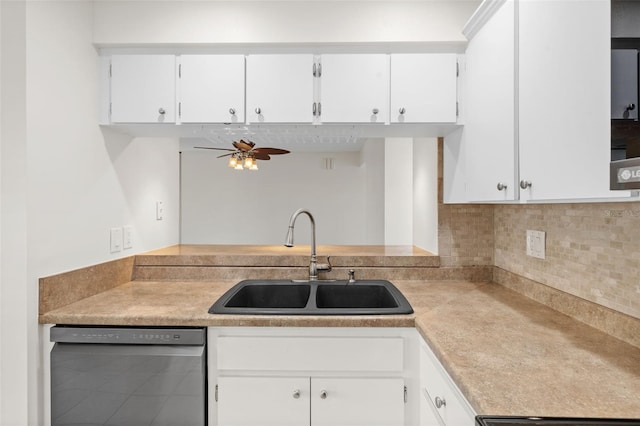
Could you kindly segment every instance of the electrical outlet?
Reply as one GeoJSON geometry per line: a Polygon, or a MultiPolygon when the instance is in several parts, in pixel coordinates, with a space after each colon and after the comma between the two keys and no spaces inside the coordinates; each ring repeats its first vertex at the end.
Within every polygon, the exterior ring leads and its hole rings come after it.
{"type": "Polygon", "coordinates": [[[131,226],[125,226],[123,229],[123,249],[131,249],[133,246],[133,227],[131,226]]]}
{"type": "Polygon", "coordinates": [[[122,228],[110,228],[110,253],[116,253],[122,250],[123,241],[123,237],[122,228]]]}
{"type": "Polygon", "coordinates": [[[157,201],[156,204],[156,220],[159,220],[157,221],[163,220],[164,216],[164,206],[163,201],[157,201]]]}
{"type": "Polygon", "coordinates": [[[526,255],[540,259],[545,259],[546,255],[546,233],[543,231],[527,230],[526,243],[526,255]]]}

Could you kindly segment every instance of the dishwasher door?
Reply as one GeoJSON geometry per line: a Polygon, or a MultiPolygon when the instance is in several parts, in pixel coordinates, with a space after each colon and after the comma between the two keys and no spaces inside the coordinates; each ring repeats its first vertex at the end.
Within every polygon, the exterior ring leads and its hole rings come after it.
{"type": "Polygon", "coordinates": [[[109,344],[99,343],[57,343],[54,347],[51,354],[51,378],[52,426],[74,425],[151,426],[206,426],[206,346],[109,344]]]}

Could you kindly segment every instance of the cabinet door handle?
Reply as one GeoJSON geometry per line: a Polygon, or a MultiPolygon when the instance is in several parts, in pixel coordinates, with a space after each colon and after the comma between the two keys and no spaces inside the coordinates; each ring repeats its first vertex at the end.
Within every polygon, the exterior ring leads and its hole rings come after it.
{"type": "Polygon", "coordinates": [[[229,112],[231,115],[235,115],[236,113],[235,109],[234,108],[230,108],[229,111],[229,112]]]}
{"type": "Polygon", "coordinates": [[[446,406],[446,400],[443,398],[437,397],[436,396],[435,401],[436,408],[440,408],[444,406],[446,406]]]}
{"type": "Polygon", "coordinates": [[[507,186],[507,185],[500,182],[500,183],[497,184],[497,189],[500,191],[506,190],[507,186]]]}
{"type": "Polygon", "coordinates": [[[402,106],[399,110],[399,114],[402,115],[404,115],[406,111],[407,110],[403,107],[402,106]]]}
{"type": "Polygon", "coordinates": [[[299,399],[300,397],[300,390],[296,389],[297,390],[294,390],[293,394],[293,398],[295,399],[299,399]]]}
{"type": "Polygon", "coordinates": [[[255,109],[255,113],[259,115],[261,114],[261,109],[262,108],[258,107],[256,108],[255,109]]]}
{"type": "Polygon", "coordinates": [[[161,107],[162,108],[159,108],[158,112],[160,115],[164,115],[166,113],[165,109],[161,107]]]}
{"type": "Polygon", "coordinates": [[[531,187],[532,186],[532,182],[525,180],[521,180],[519,185],[521,189],[526,189],[531,187]]]}
{"type": "Polygon", "coordinates": [[[314,101],[312,109],[313,115],[313,116],[317,116],[317,105],[314,101]]]}
{"type": "Polygon", "coordinates": [[[636,105],[632,103],[630,104],[626,107],[627,112],[628,111],[630,111],[635,109],[636,105]]]}
{"type": "Polygon", "coordinates": [[[322,399],[326,399],[327,397],[327,392],[326,390],[322,390],[320,393],[320,398],[322,399]]]}
{"type": "Polygon", "coordinates": [[[377,108],[373,108],[372,110],[372,114],[375,115],[377,115],[379,113],[379,109],[377,108]]]}

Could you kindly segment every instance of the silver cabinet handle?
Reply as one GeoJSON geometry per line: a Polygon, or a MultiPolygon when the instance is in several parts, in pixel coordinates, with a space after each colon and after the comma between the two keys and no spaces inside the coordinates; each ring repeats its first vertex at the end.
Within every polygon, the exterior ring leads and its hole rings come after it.
{"type": "Polygon", "coordinates": [[[160,115],[164,115],[166,113],[165,109],[161,107],[162,108],[159,108],[158,112],[160,115]]]}
{"type": "Polygon", "coordinates": [[[519,184],[520,188],[522,189],[526,189],[531,187],[532,186],[532,182],[525,180],[521,180],[519,184]]]}
{"type": "Polygon", "coordinates": [[[317,116],[317,105],[314,101],[312,111],[313,112],[313,116],[317,116]]]}
{"type": "Polygon", "coordinates": [[[498,183],[497,185],[497,189],[500,191],[506,190],[507,186],[507,185],[502,183],[498,183]]]}
{"type": "Polygon", "coordinates": [[[402,115],[404,115],[406,111],[407,110],[403,107],[402,106],[399,110],[399,114],[402,115]]]}
{"type": "Polygon", "coordinates": [[[320,398],[322,399],[326,399],[327,397],[327,392],[326,390],[322,390],[320,393],[320,398]]]}
{"type": "Polygon", "coordinates": [[[317,77],[317,64],[315,63],[313,63],[313,76],[316,77],[317,77]]]}
{"type": "Polygon", "coordinates": [[[436,408],[440,408],[444,406],[446,406],[446,400],[443,398],[437,397],[436,396],[435,401],[436,408]]]}
{"type": "Polygon", "coordinates": [[[628,111],[630,111],[635,109],[636,105],[632,103],[630,104],[626,107],[627,112],[628,111]]]}
{"type": "Polygon", "coordinates": [[[231,108],[230,107],[229,112],[231,115],[235,115],[236,113],[235,109],[231,108]]]}
{"type": "Polygon", "coordinates": [[[257,107],[256,109],[255,107],[255,113],[259,115],[261,114],[261,108],[257,107]]]}
{"type": "Polygon", "coordinates": [[[373,108],[372,113],[374,114],[372,115],[377,115],[379,113],[379,109],[377,108],[373,108]]]}
{"type": "Polygon", "coordinates": [[[298,389],[294,390],[293,394],[293,398],[295,399],[299,399],[300,397],[300,390],[296,390],[298,389]]]}

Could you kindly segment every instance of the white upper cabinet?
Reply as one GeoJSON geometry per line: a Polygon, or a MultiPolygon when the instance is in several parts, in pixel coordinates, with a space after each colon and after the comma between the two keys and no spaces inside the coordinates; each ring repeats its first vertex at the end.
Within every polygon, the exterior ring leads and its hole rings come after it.
{"type": "Polygon", "coordinates": [[[469,42],[465,53],[466,65],[465,120],[463,134],[466,151],[466,197],[468,201],[514,201],[518,194],[515,183],[516,163],[515,98],[515,2],[507,1],[475,35],[469,42]]]}
{"type": "Polygon", "coordinates": [[[176,76],[175,55],[113,55],[111,59],[111,123],[174,123],[176,118],[175,80],[176,76]]]}
{"type": "MultiPolygon", "coordinates": [[[[610,8],[608,0],[578,1],[559,1],[488,0],[483,3],[465,31],[470,40],[466,52],[465,125],[458,152],[464,151],[465,197],[467,201],[483,202],[597,199],[629,195],[609,191],[610,131],[610,8]]],[[[447,199],[461,199],[448,193],[447,199]]]]}
{"type": "Polygon", "coordinates": [[[233,123],[245,121],[244,103],[245,99],[245,59],[243,55],[182,55],[179,59],[179,120],[183,123],[233,123]]]}
{"type": "Polygon", "coordinates": [[[247,123],[311,123],[314,118],[313,112],[314,96],[314,78],[313,74],[314,58],[312,54],[284,54],[280,55],[248,55],[247,60],[247,123]]]}
{"type": "Polygon", "coordinates": [[[389,112],[389,55],[379,54],[326,54],[321,57],[321,72],[320,83],[321,87],[320,112],[320,120],[324,123],[383,123],[388,122],[389,112]]]}
{"type": "Polygon", "coordinates": [[[456,109],[457,93],[457,59],[455,54],[391,54],[390,123],[455,123],[457,119],[456,109]]]}
{"type": "Polygon", "coordinates": [[[609,0],[565,1],[519,1],[519,137],[520,169],[519,173],[520,199],[525,200],[598,198],[622,195],[609,191],[610,133],[610,58],[611,52],[610,29],[610,4],[609,0]]]}

